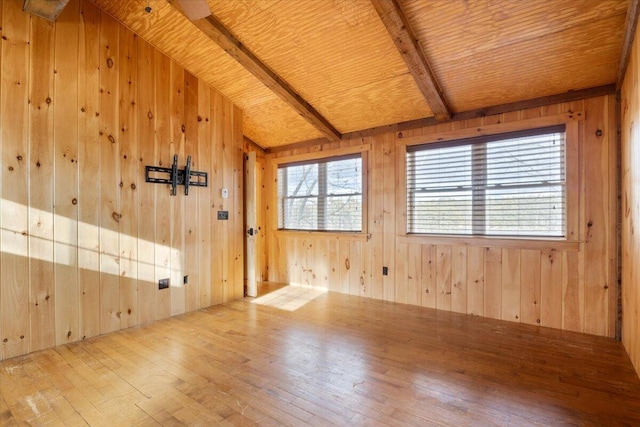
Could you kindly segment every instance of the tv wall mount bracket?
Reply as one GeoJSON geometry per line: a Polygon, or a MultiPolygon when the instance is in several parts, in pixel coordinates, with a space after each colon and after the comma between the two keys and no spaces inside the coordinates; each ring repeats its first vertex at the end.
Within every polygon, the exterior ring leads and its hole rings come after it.
{"type": "Polygon", "coordinates": [[[172,167],[148,166],[145,167],[145,181],[150,183],[167,184],[171,185],[171,195],[174,196],[177,194],[177,185],[185,185],[184,194],[188,196],[190,187],[208,187],[208,176],[207,172],[195,171],[191,170],[191,156],[188,156],[186,165],[184,169],[178,169],[178,155],[174,155],[172,167]]]}

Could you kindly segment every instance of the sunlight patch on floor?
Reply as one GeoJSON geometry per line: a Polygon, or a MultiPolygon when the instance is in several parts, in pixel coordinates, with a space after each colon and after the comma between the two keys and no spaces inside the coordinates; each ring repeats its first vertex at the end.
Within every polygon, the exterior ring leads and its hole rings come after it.
{"type": "Polygon", "coordinates": [[[327,288],[322,288],[298,285],[289,285],[282,288],[252,300],[251,303],[268,306],[287,311],[295,311],[321,295],[327,292],[327,288]]]}

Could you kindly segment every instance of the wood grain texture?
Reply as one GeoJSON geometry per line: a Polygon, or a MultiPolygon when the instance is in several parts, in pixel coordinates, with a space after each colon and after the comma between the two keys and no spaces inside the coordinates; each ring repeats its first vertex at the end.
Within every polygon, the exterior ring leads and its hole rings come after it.
{"type": "MultiPolygon", "coordinates": [[[[290,84],[279,76],[263,62],[250,50],[221,22],[211,14],[205,18],[193,21],[194,25],[199,29],[261,82],[270,89],[324,135],[328,140],[339,140],[341,136],[340,132],[310,104],[293,89],[290,84]]],[[[174,3],[177,8],[179,3],[174,3]]]]}
{"type": "MultiPolygon", "coordinates": [[[[345,274],[344,261],[347,257],[354,266],[352,247],[342,239],[360,242],[358,262],[362,265],[370,263],[373,274],[372,289],[379,293],[374,298],[505,320],[612,337],[616,314],[608,308],[615,305],[614,295],[603,287],[616,279],[612,262],[615,258],[615,220],[610,207],[615,204],[614,152],[609,136],[616,130],[610,112],[611,96],[601,96],[592,99],[575,101],[404,131],[377,135],[349,140],[351,146],[369,141],[371,145],[365,148],[370,164],[367,235],[342,235],[338,241],[335,234],[283,232],[276,229],[275,188],[271,187],[265,207],[269,221],[266,245],[280,250],[268,251],[269,279],[297,284],[305,269],[316,269],[324,260],[315,252],[304,250],[295,242],[301,238],[312,238],[314,247],[323,242],[329,246],[329,290],[354,294],[358,284],[345,274]],[[479,129],[511,129],[539,127],[563,117],[568,124],[567,137],[568,240],[461,237],[412,235],[405,234],[404,147],[400,141],[409,140],[415,143],[468,136],[479,129]],[[385,265],[390,273],[386,277],[381,273],[385,265]],[[581,120],[570,118],[581,111],[581,120]]],[[[338,149],[335,144],[305,145],[293,150],[279,150],[267,154],[267,182],[274,182],[276,165],[291,159],[309,159],[325,156],[334,149],[344,150],[343,142],[338,149]]]]}
{"type": "MultiPolygon", "coordinates": [[[[185,224],[185,206],[187,198],[171,197],[170,214],[170,280],[175,285],[170,288],[171,308],[170,312],[171,316],[184,313],[186,305],[186,289],[184,282],[186,253],[184,228],[185,224]]],[[[171,87],[170,138],[170,155],[172,159],[177,155],[180,161],[186,164],[185,143],[186,120],[185,105],[185,84],[184,69],[172,61],[171,66],[171,79],[170,83],[171,87]]],[[[194,153],[192,159],[194,170],[200,170],[200,159],[204,157],[199,154],[196,158],[194,153]]],[[[195,191],[191,194],[194,200],[198,200],[200,193],[195,191]]],[[[207,168],[202,170],[209,170],[206,162],[207,168]]]]}
{"type": "Polygon", "coordinates": [[[485,254],[485,281],[484,308],[485,316],[488,317],[498,319],[502,318],[502,274],[503,270],[502,265],[502,249],[498,248],[491,248],[487,247],[485,254]]]}
{"type": "Polygon", "coordinates": [[[29,307],[29,303],[28,214],[29,125],[28,90],[30,62],[29,57],[30,24],[29,15],[21,11],[19,2],[3,2],[2,47],[2,77],[0,85],[0,95],[2,146],[1,196],[2,200],[0,242],[0,300],[2,311],[1,327],[2,335],[2,358],[12,357],[29,352],[30,347],[29,312],[22,307],[29,307]]]}
{"type": "Polygon", "coordinates": [[[638,75],[640,71],[640,41],[636,32],[626,73],[621,90],[621,167],[622,185],[621,189],[622,239],[621,243],[622,293],[622,340],[636,371],[640,376],[640,267],[640,235],[638,229],[640,222],[639,194],[640,170],[640,88],[638,75]]]}
{"type": "MultiPolygon", "coordinates": [[[[185,305],[189,311],[202,307],[202,301],[210,300],[211,291],[202,280],[200,268],[202,260],[200,254],[200,242],[202,237],[196,231],[199,226],[201,213],[198,210],[198,201],[201,194],[197,193],[195,198],[188,198],[184,201],[186,212],[198,212],[200,215],[185,217],[184,226],[185,269],[185,273],[189,275],[189,284],[185,291],[185,305]]],[[[189,73],[184,73],[184,95],[185,153],[196,153],[201,145],[207,143],[205,130],[198,120],[199,115],[203,113],[205,118],[208,117],[208,113],[200,112],[200,97],[207,99],[207,95],[201,92],[196,78],[189,73]]],[[[215,168],[208,178],[212,180],[211,187],[215,186],[215,168]]],[[[197,158],[199,163],[201,158],[199,152],[197,158]]]]}
{"type": "Polygon", "coordinates": [[[608,125],[610,114],[608,110],[610,105],[607,99],[584,100],[589,109],[598,119],[585,123],[583,149],[591,154],[584,157],[584,172],[589,175],[590,179],[584,179],[586,193],[592,195],[585,208],[583,229],[585,233],[584,240],[586,241],[584,257],[585,269],[584,277],[585,297],[585,307],[590,307],[585,312],[584,327],[586,332],[601,335],[607,335],[609,328],[609,322],[602,322],[601,318],[609,319],[608,314],[610,295],[614,288],[611,278],[614,273],[609,271],[610,267],[609,258],[601,255],[608,253],[608,245],[610,241],[615,239],[611,225],[616,219],[609,218],[610,212],[608,200],[615,200],[615,195],[608,193],[611,189],[610,181],[614,179],[609,172],[610,164],[609,156],[616,156],[615,143],[616,136],[613,130],[605,134],[604,129],[613,129],[615,125],[608,125]]]}
{"type": "MultiPolygon", "coordinates": [[[[4,134],[3,129],[3,122],[0,117],[0,151],[2,148],[2,142],[4,134]]],[[[4,98],[2,97],[3,91],[4,86],[3,86],[0,77],[0,108],[2,108],[2,103],[4,98]]],[[[0,43],[0,70],[3,70],[2,66],[3,64],[3,47],[0,43]]],[[[2,226],[2,216],[0,213],[0,248],[1,250],[2,240],[1,228],[2,226]]],[[[2,299],[3,290],[0,283],[0,307],[2,307],[2,299]]],[[[0,196],[1,196],[1,191],[3,179],[3,175],[4,174],[0,173],[0,196]]],[[[0,255],[0,278],[2,278],[2,263],[1,252],[0,255]]],[[[0,318],[0,338],[3,336],[2,331],[3,327],[2,325],[3,321],[0,318]]],[[[3,13],[3,7],[0,7],[0,20],[2,20],[3,13]]],[[[0,155],[0,169],[3,168],[3,159],[0,155]]],[[[0,25],[0,38],[3,37],[2,25],[0,25]]],[[[2,208],[2,196],[0,199],[0,211],[2,208]]],[[[0,350],[0,354],[2,353],[0,350]]]]}
{"type": "Polygon", "coordinates": [[[138,69],[137,58],[138,38],[133,33],[122,30],[119,34],[119,79],[120,83],[119,100],[119,151],[120,183],[119,188],[120,210],[119,256],[120,328],[125,328],[138,325],[140,321],[138,302],[138,261],[139,257],[138,248],[138,223],[139,211],[138,190],[142,184],[140,177],[142,173],[138,153],[137,113],[138,97],[138,69]]]}
{"type": "Polygon", "coordinates": [[[233,171],[233,191],[234,197],[230,198],[233,204],[234,223],[231,227],[231,241],[235,251],[235,255],[233,259],[235,276],[232,283],[235,291],[233,295],[232,300],[238,299],[244,297],[244,239],[239,237],[244,235],[244,204],[243,165],[244,158],[243,145],[243,111],[238,107],[227,101],[224,106],[230,110],[226,116],[230,125],[230,136],[227,140],[234,154],[230,162],[225,167],[233,171]]]}
{"type": "Polygon", "coordinates": [[[467,248],[461,247],[454,247],[452,251],[451,280],[451,311],[462,313],[467,313],[467,248]]]}
{"type": "Polygon", "coordinates": [[[372,3],[404,60],[411,74],[434,114],[437,120],[449,118],[451,114],[443,92],[431,69],[429,62],[415,35],[399,2],[392,0],[373,0],[372,3]]]}
{"type": "Polygon", "coordinates": [[[621,86],[626,75],[627,68],[632,54],[634,39],[637,30],[638,20],[640,16],[640,2],[637,0],[630,0],[629,3],[626,14],[624,26],[624,35],[616,81],[617,87],[621,86]]]}
{"type": "MultiPolygon", "coordinates": [[[[371,1],[317,1],[300,8],[300,1],[276,2],[271,0],[237,1],[209,1],[214,18],[233,33],[239,44],[228,47],[228,53],[183,16],[168,2],[156,2],[150,15],[144,11],[144,4],[137,0],[95,0],[97,4],[210,85],[217,88],[245,112],[244,134],[265,148],[310,140],[324,136],[253,75],[232,58],[239,45],[250,50],[348,139],[356,137],[347,133],[373,129],[401,130],[396,124],[415,120],[436,119],[371,1]]],[[[403,0],[394,2],[401,6],[420,50],[424,52],[454,114],[489,107],[609,85],[615,85],[625,42],[632,34],[625,22],[629,4],[636,5],[638,0],[542,0],[531,6],[518,2],[494,2],[482,0],[476,2],[403,0]]],[[[404,32],[400,24],[395,35],[404,32]]],[[[476,117],[484,114],[475,110],[476,117]]]]}
{"type": "Polygon", "coordinates": [[[94,178],[100,175],[100,148],[96,141],[99,135],[100,85],[99,69],[100,65],[99,42],[100,10],[91,3],[84,1],[80,3],[79,30],[78,77],[78,132],[79,136],[78,179],[79,188],[78,223],[78,275],[80,298],[79,336],[83,339],[98,335],[100,331],[100,235],[98,224],[100,220],[100,182],[94,178]]]}
{"type": "MultiPolygon", "coordinates": [[[[2,33],[0,101],[0,133],[2,145],[0,267],[0,333],[3,359],[141,324],[149,324],[161,317],[201,308],[196,302],[186,306],[186,291],[198,287],[182,284],[183,275],[189,274],[184,263],[186,234],[196,236],[200,227],[197,217],[210,218],[212,208],[207,198],[198,206],[198,194],[203,191],[213,194],[212,188],[192,188],[189,195],[169,196],[167,186],[144,183],[144,165],[169,164],[174,153],[180,156],[180,168],[186,163],[184,134],[188,103],[183,89],[185,70],[88,1],[72,0],[53,25],[21,11],[19,2],[2,2],[0,18],[2,33]],[[155,276],[163,273],[178,287],[163,301],[155,276]],[[186,202],[193,200],[192,219],[186,213],[186,202]],[[161,56],[162,62],[157,69],[155,60],[161,56]]],[[[195,169],[210,172],[213,151],[225,145],[237,155],[214,166],[221,172],[228,169],[232,178],[242,171],[242,113],[195,76],[194,91],[217,96],[220,108],[211,109],[205,104],[202,123],[193,115],[194,126],[207,127],[205,135],[211,135],[215,126],[229,129],[217,139],[208,137],[192,139],[191,151],[195,169]],[[210,159],[200,163],[199,155],[210,159]]],[[[234,245],[233,279],[242,281],[243,273],[234,269],[243,261],[235,237],[243,238],[237,219],[243,208],[234,201],[242,192],[242,179],[236,180],[229,200],[235,204],[234,224],[222,223],[229,230],[229,242],[234,245]]],[[[204,265],[210,263],[212,255],[192,245],[190,255],[204,265]]],[[[232,283],[234,299],[241,296],[242,283],[232,283]]],[[[211,233],[206,231],[197,238],[213,242],[211,233]]]]}
{"type": "Polygon", "coordinates": [[[573,89],[592,87],[615,82],[624,31],[625,17],[628,1],[599,2],[595,3],[588,0],[577,2],[569,0],[537,2],[533,8],[519,3],[497,3],[483,2],[481,7],[471,7],[459,2],[424,3],[418,0],[412,0],[402,3],[418,39],[422,41],[432,63],[434,73],[441,83],[454,111],[462,111],[478,107],[560,93],[558,89],[571,80],[573,89]],[[589,66],[577,73],[565,67],[566,60],[575,65],[581,60],[589,66]],[[468,77],[482,74],[484,84],[478,85],[477,81],[468,77]],[[523,66],[525,58],[536,58],[535,65],[523,66]],[[518,77],[516,81],[509,77],[516,69],[518,77]],[[506,78],[510,81],[509,85],[500,85],[506,78]],[[430,18],[435,15],[440,16],[437,21],[430,18]],[[581,34],[591,34],[581,39],[581,34]]]}
{"type": "Polygon", "coordinates": [[[100,32],[100,86],[99,135],[97,142],[100,148],[100,173],[101,177],[100,196],[100,333],[106,333],[120,328],[119,280],[119,222],[120,218],[119,195],[119,147],[118,108],[119,61],[118,52],[120,27],[115,20],[105,13],[101,13],[100,32]]]}
{"type": "Polygon", "coordinates": [[[306,287],[272,285],[272,293],[201,310],[147,325],[1,362],[0,367],[0,403],[3,425],[30,424],[187,425],[191,424],[224,425],[266,424],[276,425],[637,425],[640,420],[640,382],[621,344],[610,339],[452,313],[334,293],[321,293],[306,287]],[[281,308],[284,300],[299,307],[292,311],[281,308]],[[614,396],[615,406],[608,398],[614,396]]]}
{"type": "Polygon", "coordinates": [[[53,256],[54,244],[53,231],[54,213],[54,193],[53,182],[54,164],[53,147],[48,138],[53,132],[53,106],[54,50],[53,25],[43,19],[31,19],[30,62],[39,61],[39,70],[30,69],[30,78],[31,84],[29,98],[31,102],[29,107],[31,168],[29,174],[29,179],[33,188],[29,195],[29,251],[32,255],[30,261],[30,307],[31,349],[35,351],[55,345],[55,301],[51,298],[55,293],[53,275],[53,256]]]}
{"type": "MultiPolygon", "coordinates": [[[[155,89],[155,111],[156,115],[155,126],[154,154],[155,152],[154,164],[167,167],[171,167],[173,160],[171,153],[171,113],[172,107],[171,100],[173,95],[171,89],[171,60],[161,52],[155,51],[154,66],[156,70],[155,89]]],[[[155,223],[156,227],[155,238],[154,282],[158,284],[159,280],[171,278],[171,196],[168,185],[154,185],[156,203],[155,210],[155,223]]],[[[171,316],[171,288],[181,285],[171,281],[168,288],[162,289],[156,288],[155,309],[155,317],[160,320],[171,316]]]]}
{"type": "MultiPolygon", "coordinates": [[[[156,225],[155,221],[150,220],[155,214],[156,199],[155,194],[155,186],[141,184],[138,190],[139,213],[147,212],[138,216],[138,300],[139,324],[147,324],[156,320],[155,312],[157,283],[155,279],[155,239],[156,225]]],[[[155,99],[155,84],[154,49],[144,40],[137,38],[137,66],[140,70],[144,69],[147,79],[141,79],[138,83],[137,134],[138,146],[138,153],[141,171],[146,165],[155,165],[156,160],[154,138],[156,116],[155,99]]]]}
{"type": "Polygon", "coordinates": [[[467,304],[466,311],[468,314],[484,316],[484,298],[485,276],[485,249],[482,247],[468,247],[467,266],[467,304]]]}
{"type": "Polygon", "coordinates": [[[521,268],[520,270],[521,276],[520,280],[521,288],[520,314],[521,322],[534,325],[540,323],[541,274],[541,252],[534,250],[521,250],[521,268]]]}
{"type": "Polygon", "coordinates": [[[54,97],[54,127],[53,131],[54,147],[54,194],[55,215],[53,227],[54,245],[54,273],[56,314],[55,319],[56,345],[80,340],[79,324],[78,245],[78,145],[79,141],[77,108],[78,102],[78,53],[79,30],[78,21],[79,7],[78,2],[71,2],[62,12],[56,22],[54,97]]]}

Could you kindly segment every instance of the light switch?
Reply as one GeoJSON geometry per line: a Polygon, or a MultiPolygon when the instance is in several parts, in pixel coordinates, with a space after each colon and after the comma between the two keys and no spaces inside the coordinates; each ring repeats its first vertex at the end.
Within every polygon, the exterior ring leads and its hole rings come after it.
{"type": "Polygon", "coordinates": [[[222,194],[222,198],[228,198],[228,190],[225,188],[223,188],[221,192],[222,194]]]}

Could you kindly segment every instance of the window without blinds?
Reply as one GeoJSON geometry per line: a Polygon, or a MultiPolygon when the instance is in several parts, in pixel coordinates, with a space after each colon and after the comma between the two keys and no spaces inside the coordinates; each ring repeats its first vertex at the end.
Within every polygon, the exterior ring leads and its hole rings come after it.
{"type": "Polygon", "coordinates": [[[501,236],[565,237],[565,131],[564,126],[412,147],[407,149],[407,232],[414,233],[501,236]]]}
{"type": "Polygon", "coordinates": [[[281,165],[278,170],[278,229],[332,231],[362,231],[362,157],[358,155],[307,162],[281,165]]]}

